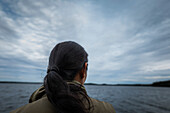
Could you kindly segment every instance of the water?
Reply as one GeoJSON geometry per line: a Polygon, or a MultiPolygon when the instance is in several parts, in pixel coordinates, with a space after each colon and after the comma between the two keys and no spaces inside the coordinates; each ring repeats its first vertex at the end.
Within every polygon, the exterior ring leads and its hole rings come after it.
{"type": "MultiPolygon", "coordinates": [[[[134,86],[136,87],[122,86],[85,86],[90,97],[94,98],[111,103],[114,107],[117,113],[170,113],[170,88],[152,87],[140,87],[134,86]]],[[[41,86],[40,84],[2,84],[0,82],[0,104],[1,110],[0,108],[0,113],[8,113],[12,110],[17,108],[27,103],[28,103],[29,98],[33,91],[41,86]]]]}
{"type": "Polygon", "coordinates": [[[94,98],[111,103],[114,107],[117,113],[170,113],[170,88],[156,87],[141,87],[133,86],[135,87],[125,86],[87,86],[88,91],[87,89],[89,95],[94,98]]]}

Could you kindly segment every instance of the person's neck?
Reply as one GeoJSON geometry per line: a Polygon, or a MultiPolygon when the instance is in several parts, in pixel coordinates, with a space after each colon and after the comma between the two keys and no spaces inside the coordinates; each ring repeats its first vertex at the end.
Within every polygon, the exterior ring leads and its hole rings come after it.
{"type": "Polygon", "coordinates": [[[79,82],[80,84],[84,85],[84,83],[82,79],[79,74],[77,74],[74,79],[74,80],[79,82]]]}

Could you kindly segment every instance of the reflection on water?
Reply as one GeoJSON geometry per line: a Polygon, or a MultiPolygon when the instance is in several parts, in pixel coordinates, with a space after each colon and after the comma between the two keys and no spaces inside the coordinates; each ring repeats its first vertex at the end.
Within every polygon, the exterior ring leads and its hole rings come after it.
{"type": "MultiPolygon", "coordinates": [[[[85,86],[90,97],[94,98],[111,103],[114,107],[117,113],[170,113],[170,96],[169,98],[170,92],[170,88],[150,87],[137,87],[121,86],[85,86]]],[[[33,91],[41,86],[40,84],[0,84],[0,107],[1,105],[0,113],[8,113],[12,110],[17,108],[27,103],[28,103],[29,98],[33,91]]]]}

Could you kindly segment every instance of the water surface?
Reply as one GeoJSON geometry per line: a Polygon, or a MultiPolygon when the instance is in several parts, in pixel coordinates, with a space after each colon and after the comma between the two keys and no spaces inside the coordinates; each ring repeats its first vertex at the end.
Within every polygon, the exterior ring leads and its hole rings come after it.
{"type": "MultiPolygon", "coordinates": [[[[111,103],[114,107],[117,113],[170,113],[170,88],[157,87],[153,87],[129,86],[98,86],[88,85],[86,86],[85,86],[88,93],[90,97],[111,103]]],[[[34,91],[42,85],[38,84],[7,84],[0,83],[0,107],[1,105],[0,113],[8,113],[12,110],[17,108],[27,103],[28,103],[29,98],[33,91],[34,91]]]]}

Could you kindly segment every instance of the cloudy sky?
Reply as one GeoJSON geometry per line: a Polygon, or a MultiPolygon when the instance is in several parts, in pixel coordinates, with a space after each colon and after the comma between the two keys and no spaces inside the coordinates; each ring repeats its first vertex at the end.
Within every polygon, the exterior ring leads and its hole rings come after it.
{"type": "Polygon", "coordinates": [[[46,74],[46,70],[48,62],[48,58],[51,50],[57,43],[70,40],[75,41],[83,46],[89,55],[89,66],[87,82],[102,83],[111,83],[115,84],[120,83],[151,83],[155,81],[166,80],[170,79],[170,0],[43,0],[39,1],[31,0],[1,0],[0,3],[0,81],[27,81],[36,82],[43,81],[43,78],[46,74]]]}

